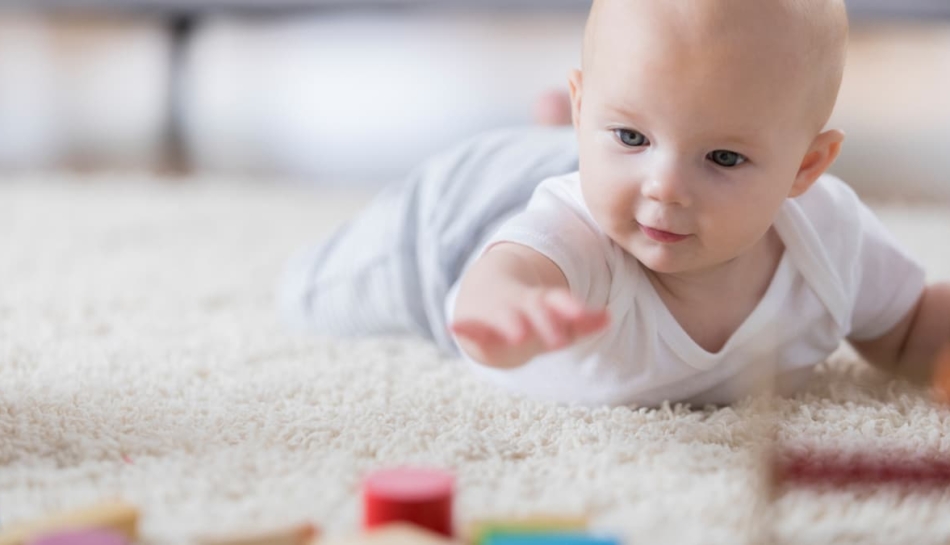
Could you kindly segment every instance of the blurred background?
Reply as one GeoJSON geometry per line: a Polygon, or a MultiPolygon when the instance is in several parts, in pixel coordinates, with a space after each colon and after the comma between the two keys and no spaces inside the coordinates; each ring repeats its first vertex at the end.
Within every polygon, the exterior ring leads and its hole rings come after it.
{"type": "MultiPolygon", "coordinates": [[[[484,129],[531,123],[535,101],[549,89],[564,89],[567,71],[578,65],[581,35],[589,0],[127,0],[6,2],[0,8],[0,178],[25,171],[154,171],[174,178],[208,173],[300,181],[327,186],[373,186],[398,177],[428,155],[484,129]]],[[[848,0],[853,30],[848,69],[832,124],[849,133],[844,152],[833,170],[866,195],[919,199],[950,199],[950,0],[848,0]]]]}

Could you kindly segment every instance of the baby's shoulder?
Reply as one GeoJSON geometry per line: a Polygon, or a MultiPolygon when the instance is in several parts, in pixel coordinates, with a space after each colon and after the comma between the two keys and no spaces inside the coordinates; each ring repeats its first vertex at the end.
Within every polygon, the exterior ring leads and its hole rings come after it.
{"type": "Polygon", "coordinates": [[[864,205],[854,190],[840,178],[829,174],[824,174],[804,194],[790,200],[789,206],[799,210],[801,216],[817,233],[825,244],[832,244],[836,241],[847,244],[852,242],[854,238],[859,237],[862,226],[861,216],[864,205]]]}
{"type": "Polygon", "coordinates": [[[840,178],[830,174],[823,174],[805,193],[793,199],[810,216],[825,216],[829,211],[845,212],[852,211],[856,212],[861,200],[852,188],[840,178]]]}
{"type": "Polygon", "coordinates": [[[548,212],[556,212],[562,221],[561,228],[568,228],[581,229],[590,236],[600,239],[607,239],[606,235],[597,224],[585,202],[581,188],[579,174],[575,172],[568,174],[547,178],[538,185],[528,206],[528,211],[535,210],[544,210],[548,212]]]}
{"type": "Polygon", "coordinates": [[[833,175],[825,174],[806,192],[786,203],[784,238],[786,245],[799,246],[798,261],[814,261],[826,264],[821,268],[830,268],[844,285],[848,285],[863,266],[862,253],[867,250],[868,242],[875,239],[873,214],[849,185],[833,175]]]}
{"type": "Polygon", "coordinates": [[[525,211],[510,224],[531,232],[531,236],[523,238],[532,242],[529,246],[540,251],[559,264],[570,282],[572,276],[584,277],[577,283],[585,285],[611,285],[627,269],[624,253],[597,224],[585,202],[581,188],[579,174],[575,172],[545,179],[537,187],[525,211]]]}
{"type": "Polygon", "coordinates": [[[550,177],[544,180],[540,183],[535,191],[534,198],[547,196],[560,202],[563,206],[579,212],[586,212],[587,208],[584,201],[580,183],[579,171],[572,173],[550,177]]]}

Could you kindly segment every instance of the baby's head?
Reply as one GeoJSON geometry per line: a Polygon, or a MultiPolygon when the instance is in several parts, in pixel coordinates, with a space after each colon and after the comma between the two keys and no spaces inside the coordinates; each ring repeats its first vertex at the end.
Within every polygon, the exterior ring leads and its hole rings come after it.
{"type": "Polygon", "coordinates": [[[743,255],[764,238],[784,200],[804,193],[835,159],[844,135],[838,131],[822,131],[834,106],[843,71],[848,27],[843,0],[594,0],[585,38],[583,70],[571,74],[573,113],[579,141],[581,181],[584,197],[596,221],[612,239],[656,273],[676,273],[705,270],[743,255]],[[656,230],[684,236],[671,238],[656,230]]]}

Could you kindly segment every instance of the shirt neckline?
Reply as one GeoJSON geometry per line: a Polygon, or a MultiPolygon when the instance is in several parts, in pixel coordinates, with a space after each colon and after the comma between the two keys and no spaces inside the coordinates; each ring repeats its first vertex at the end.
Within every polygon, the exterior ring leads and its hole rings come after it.
{"type": "Polygon", "coordinates": [[[708,370],[713,368],[737,346],[745,342],[756,334],[763,324],[768,323],[768,318],[777,312],[783,300],[782,294],[789,288],[793,278],[791,257],[786,244],[776,269],[765,292],[753,309],[730,336],[725,344],[715,353],[707,350],[698,344],[683,328],[673,315],[643,271],[643,293],[649,298],[652,305],[656,310],[655,314],[658,324],[658,331],[670,347],[685,363],[699,370],[708,370]]]}

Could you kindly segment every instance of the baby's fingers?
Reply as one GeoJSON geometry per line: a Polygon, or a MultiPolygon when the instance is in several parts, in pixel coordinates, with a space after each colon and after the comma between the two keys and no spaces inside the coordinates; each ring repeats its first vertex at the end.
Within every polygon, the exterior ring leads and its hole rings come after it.
{"type": "Polygon", "coordinates": [[[531,328],[547,349],[557,349],[566,346],[571,340],[570,329],[568,323],[568,319],[560,315],[560,313],[549,305],[546,293],[538,293],[530,299],[523,309],[531,328]]]}
{"type": "Polygon", "coordinates": [[[549,294],[547,298],[548,305],[565,319],[571,335],[572,340],[588,335],[601,329],[609,323],[609,313],[604,309],[590,309],[569,292],[558,290],[549,294]]]}
{"type": "Polygon", "coordinates": [[[546,304],[565,318],[572,321],[583,317],[588,311],[584,304],[568,291],[562,290],[556,290],[548,293],[545,298],[546,304]]]}
{"type": "Polygon", "coordinates": [[[524,322],[517,313],[506,313],[494,324],[476,320],[463,320],[454,322],[450,328],[452,332],[484,346],[507,345],[514,345],[522,343],[526,339],[527,331],[524,322]]]}
{"type": "Polygon", "coordinates": [[[601,330],[609,324],[610,316],[606,309],[600,310],[588,310],[579,318],[573,322],[573,331],[577,337],[582,337],[601,330]]]}
{"type": "Polygon", "coordinates": [[[466,339],[482,347],[490,347],[503,344],[507,344],[507,340],[497,331],[492,327],[476,321],[459,321],[451,324],[450,329],[456,336],[466,339]]]}
{"type": "Polygon", "coordinates": [[[520,356],[527,348],[528,334],[527,326],[521,322],[520,316],[513,314],[513,318],[519,320],[518,327],[520,331],[512,341],[511,331],[507,335],[495,325],[473,320],[459,321],[452,324],[449,329],[456,335],[463,350],[471,357],[484,364],[497,367],[511,367],[519,365],[528,359],[520,356]]]}

